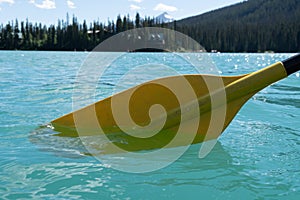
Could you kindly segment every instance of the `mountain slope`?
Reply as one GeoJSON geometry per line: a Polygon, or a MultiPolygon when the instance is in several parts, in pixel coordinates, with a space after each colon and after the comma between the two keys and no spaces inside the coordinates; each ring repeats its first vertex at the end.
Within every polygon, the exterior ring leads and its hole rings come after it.
{"type": "Polygon", "coordinates": [[[252,52],[272,50],[278,52],[291,52],[300,51],[300,0],[249,0],[237,4],[216,10],[197,16],[187,18],[177,22],[177,30],[186,33],[202,44],[208,50],[215,49],[223,51],[236,52],[247,51],[252,52]]]}

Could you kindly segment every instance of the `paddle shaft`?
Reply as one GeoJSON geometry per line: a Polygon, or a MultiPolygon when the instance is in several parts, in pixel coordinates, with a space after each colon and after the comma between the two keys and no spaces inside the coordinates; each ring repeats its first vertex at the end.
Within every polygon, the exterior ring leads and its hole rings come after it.
{"type": "Polygon", "coordinates": [[[288,76],[289,75],[290,75],[300,70],[300,54],[297,55],[292,57],[282,62],[286,70],[288,76]]]}

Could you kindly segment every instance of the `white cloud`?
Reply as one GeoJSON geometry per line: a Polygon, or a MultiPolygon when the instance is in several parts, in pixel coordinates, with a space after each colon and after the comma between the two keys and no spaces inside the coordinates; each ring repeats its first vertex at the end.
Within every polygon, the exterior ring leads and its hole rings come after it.
{"type": "Polygon", "coordinates": [[[74,9],[76,8],[75,3],[70,0],[67,0],[67,4],[69,8],[74,9]]]}
{"type": "Polygon", "coordinates": [[[127,0],[130,2],[134,2],[139,3],[143,2],[143,0],[127,0]]]}
{"type": "Polygon", "coordinates": [[[53,0],[43,0],[41,4],[36,3],[35,0],[29,0],[29,3],[31,3],[35,5],[37,7],[43,9],[55,9],[56,7],[55,1],[53,0]]]}
{"type": "Polygon", "coordinates": [[[178,10],[176,7],[167,5],[160,3],[159,4],[158,3],[154,9],[154,11],[171,12],[173,12],[178,10]]]}
{"type": "Polygon", "coordinates": [[[0,0],[0,5],[1,3],[5,3],[14,4],[15,3],[14,0],[0,0]]]}
{"type": "Polygon", "coordinates": [[[136,5],[132,5],[134,4],[130,5],[130,10],[134,10],[132,11],[136,10],[140,10],[142,8],[136,5]]]}
{"type": "MultiPolygon", "coordinates": [[[[5,3],[7,3],[11,5],[15,3],[14,0],[0,0],[0,4],[5,3]]],[[[0,12],[2,10],[1,6],[0,8],[0,12]]]]}

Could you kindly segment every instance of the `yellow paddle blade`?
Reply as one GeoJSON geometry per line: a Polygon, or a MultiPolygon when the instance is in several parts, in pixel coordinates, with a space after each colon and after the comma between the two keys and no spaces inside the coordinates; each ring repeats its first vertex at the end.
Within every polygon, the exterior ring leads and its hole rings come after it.
{"type": "Polygon", "coordinates": [[[142,126],[150,123],[150,118],[148,114],[150,107],[156,104],[162,105],[167,113],[175,109],[180,107],[179,103],[175,95],[169,89],[162,85],[164,83],[169,82],[182,91],[187,90],[181,84],[183,78],[187,80],[198,98],[207,96],[209,92],[205,80],[209,80],[210,82],[214,82],[222,80],[222,85],[220,87],[225,86],[245,76],[245,75],[240,76],[224,77],[205,75],[186,75],[182,76],[176,76],[159,79],[145,83],[97,102],[79,110],[68,114],[52,121],[51,123],[57,132],[61,132],[57,135],[62,136],[78,137],[76,129],[86,129],[86,135],[94,135],[96,130],[99,128],[96,124],[91,124],[91,113],[95,113],[99,123],[106,134],[114,133],[122,131],[117,125],[113,116],[112,99],[115,99],[115,102],[121,104],[116,106],[118,107],[122,106],[127,107],[125,98],[129,96],[131,97],[128,109],[131,111],[131,116],[136,123],[142,126]],[[83,119],[76,125],[74,115],[83,119]],[[84,125],[84,127],[78,127],[79,124],[84,125]]]}
{"type": "Polygon", "coordinates": [[[51,124],[58,133],[58,136],[70,137],[103,136],[109,139],[111,143],[101,147],[102,152],[107,153],[114,153],[119,151],[115,146],[126,151],[133,151],[155,149],[161,148],[166,146],[171,147],[188,145],[192,143],[197,143],[218,138],[247,100],[260,90],[273,83],[287,76],[286,71],[282,63],[279,62],[257,72],[245,75],[228,77],[223,77],[208,75],[189,75],[168,77],[151,81],[117,94],[52,121],[51,124]],[[178,132],[184,133],[178,136],[178,132]]]}

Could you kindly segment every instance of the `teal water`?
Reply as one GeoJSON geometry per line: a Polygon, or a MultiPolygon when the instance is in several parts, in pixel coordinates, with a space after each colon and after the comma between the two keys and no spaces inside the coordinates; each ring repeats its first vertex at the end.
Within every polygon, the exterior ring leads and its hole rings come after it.
{"type": "MultiPolygon", "coordinates": [[[[39,135],[38,127],[62,115],[72,111],[72,102],[73,88],[76,82],[76,75],[81,65],[87,59],[88,53],[60,52],[40,52],[0,51],[0,199],[300,199],[300,96],[299,73],[293,75],[264,89],[247,102],[231,124],[219,139],[217,144],[210,154],[203,159],[198,159],[199,145],[194,145],[178,160],[167,167],[153,172],[138,174],[127,173],[118,171],[90,156],[85,156],[81,153],[84,149],[78,139],[70,139],[53,137],[49,134],[39,135]]],[[[210,54],[209,56],[223,75],[234,75],[252,72],[275,62],[287,58],[293,54],[210,54]]],[[[183,73],[194,73],[186,64],[175,56],[163,54],[141,54],[128,55],[120,59],[116,65],[122,64],[118,71],[108,71],[104,79],[99,82],[96,98],[100,99],[111,94],[114,90],[114,86],[132,63],[138,64],[143,61],[150,59],[169,66],[183,73]]],[[[125,89],[136,82],[135,81],[123,85],[125,89]]],[[[143,80],[151,79],[145,73],[143,80]]],[[[156,76],[162,76],[163,72],[159,72],[156,76]]]]}

